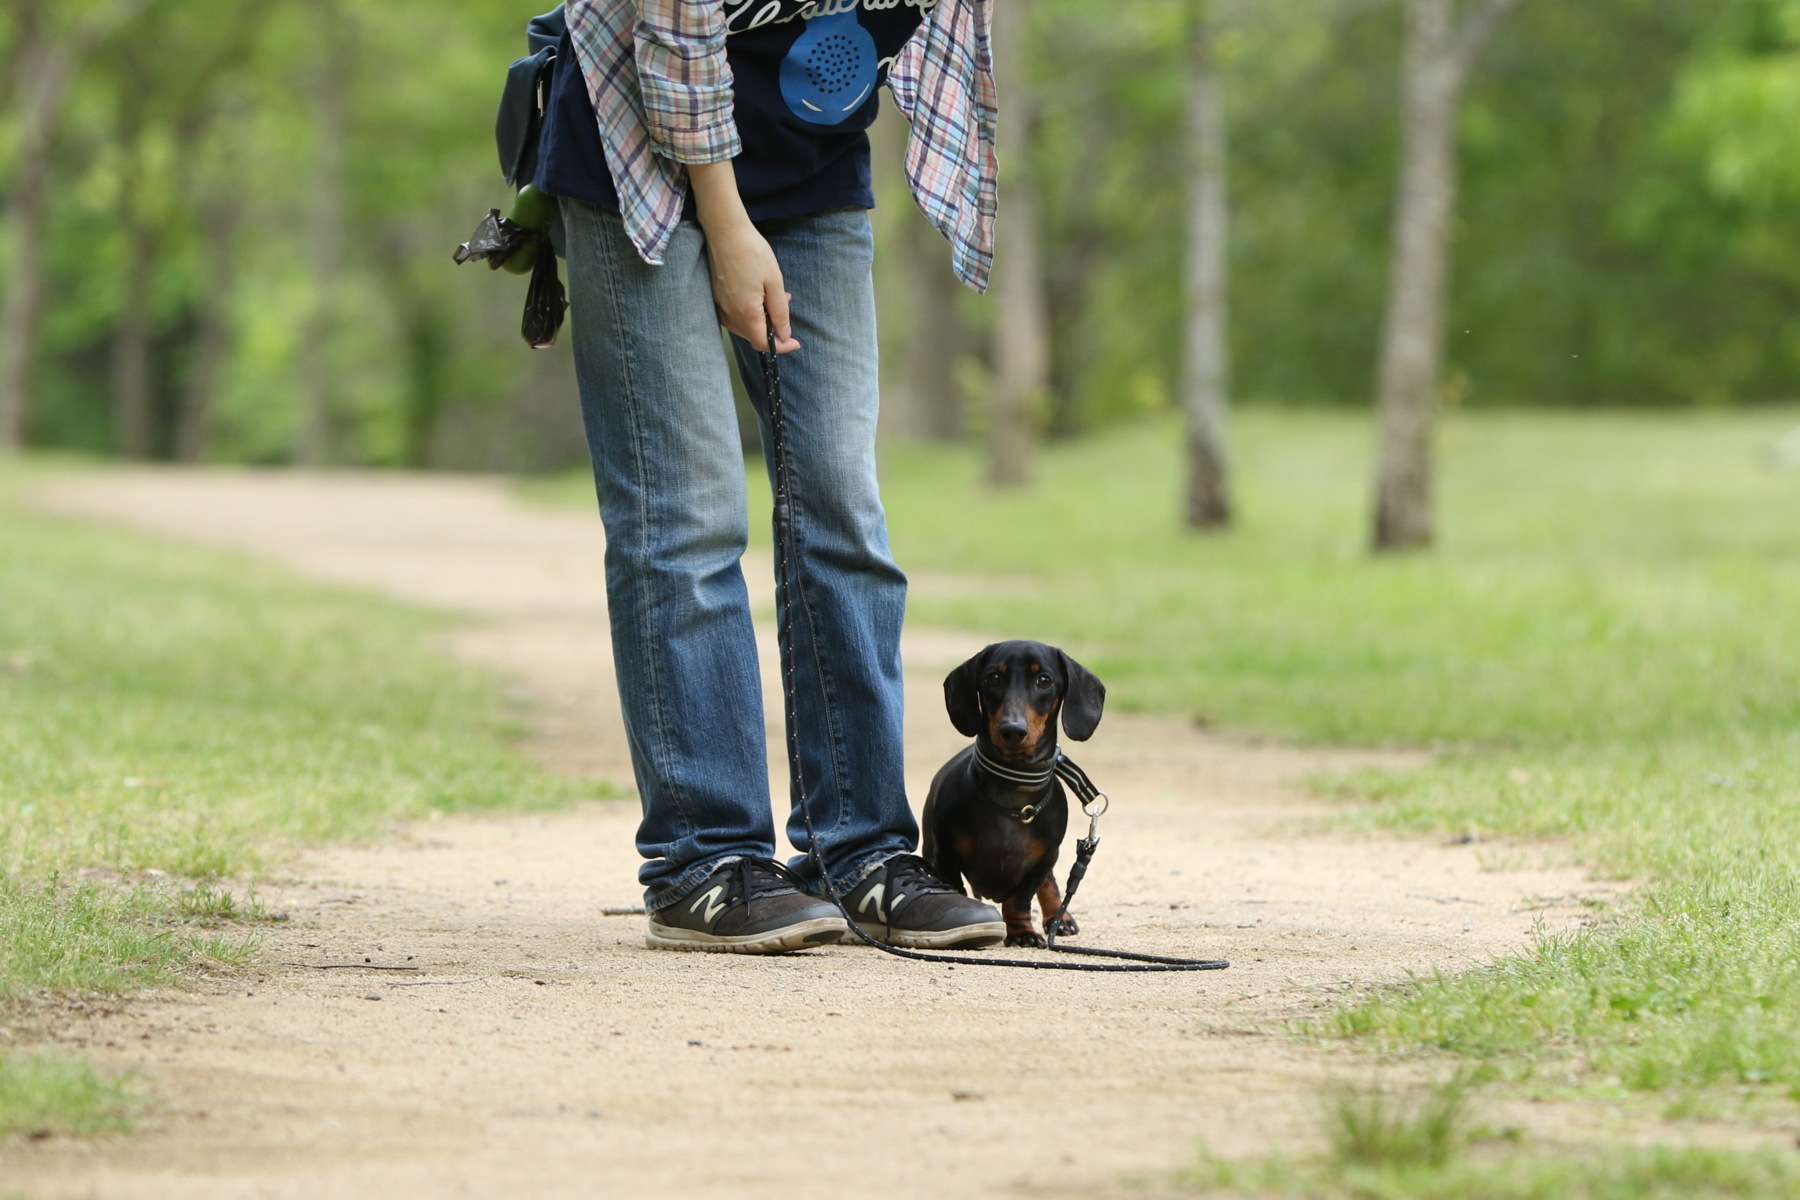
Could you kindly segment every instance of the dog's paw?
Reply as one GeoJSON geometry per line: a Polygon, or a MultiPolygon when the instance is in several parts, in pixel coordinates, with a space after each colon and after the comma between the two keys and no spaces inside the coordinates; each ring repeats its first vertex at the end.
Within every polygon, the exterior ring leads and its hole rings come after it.
{"type": "Polygon", "coordinates": [[[1009,931],[1004,944],[1008,947],[1019,946],[1033,948],[1045,948],[1047,943],[1044,937],[1031,929],[1009,931]]]}
{"type": "Polygon", "coordinates": [[[1047,932],[1053,932],[1059,937],[1076,935],[1080,932],[1078,924],[1072,915],[1065,915],[1051,923],[1054,927],[1053,930],[1047,927],[1047,932]]]}

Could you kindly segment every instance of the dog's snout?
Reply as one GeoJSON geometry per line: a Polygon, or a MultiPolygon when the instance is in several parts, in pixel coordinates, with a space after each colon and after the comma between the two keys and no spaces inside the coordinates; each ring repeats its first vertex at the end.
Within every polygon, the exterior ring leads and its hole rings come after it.
{"type": "Polygon", "coordinates": [[[1027,724],[1021,720],[1003,720],[998,725],[997,732],[1000,739],[1008,745],[1017,745],[1024,740],[1028,732],[1027,724]]]}

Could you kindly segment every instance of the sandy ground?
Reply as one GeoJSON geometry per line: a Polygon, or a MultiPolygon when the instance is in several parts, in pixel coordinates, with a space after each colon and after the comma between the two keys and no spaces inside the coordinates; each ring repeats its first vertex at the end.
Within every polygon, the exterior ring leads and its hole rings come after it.
{"type": "MultiPolygon", "coordinates": [[[[158,1101],[135,1138],[0,1147],[0,1190],[51,1198],[769,1196],[1096,1194],[1188,1164],[1198,1146],[1237,1155],[1312,1137],[1319,1085],[1356,1068],[1339,1054],[1283,1036],[1284,1024],[1326,1010],[1348,992],[1413,971],[1460,967],[1523,942],[1536,921],[1562,928],[1608,891],[1538,847],[1351,836],[1327,827],[1328,808],[1297,785],[1311,772],[1367,763],[1407,764],[1405,755],[1295,749],[1203,732],[1178,721],[1111,714],[1078,758],[1115,799],[1080,905],[1081,943],[1231,959],[1224,973],[1128,977],[923,966],[844,946],[770,960],[646,951],[639,917],[605,917],[602,907],[636,904],[633,803],[599,800],[559,815],[422,821],[378,843],[312,851],[262,895],[289,910],[254,969],[68,1018],[60,1037],[86,1046],[105,1068],[141,1070],[158,1101]]],[[[600,528],[590,515],[522,507],[493,479],[157,469],[69,479],[38,495],[46,509],[266,556],[305,574],[467,614],[452,651],[507,672],[535,723],[530,749],[556,768],[630,785],[605,629],[600,528]]],[[[935,767],[961,744],[941,712],[941,676],[997,630],[908,632],[909,785],[917,798],[935,767]]],[[[921,579],[916,588],[981,588],[982,581],[921,579]]],[[[772,645],[764,645],[770,711],[777,714],[772,645]]]]}

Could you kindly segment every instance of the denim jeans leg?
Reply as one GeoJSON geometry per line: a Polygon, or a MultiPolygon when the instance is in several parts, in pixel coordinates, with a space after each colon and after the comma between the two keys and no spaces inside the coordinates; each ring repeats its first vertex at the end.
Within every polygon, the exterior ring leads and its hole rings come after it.
{"type": "Polygon", "coordinates": [[[606,573],[616,673],[643,816],[637,838],[646,903],[654,910],[683,897],[722,860],[747,855],[771,856],[774,849],[759,668],[741,557],[748,538],[746,491],[727,362],[721,350],[701,230],[685,221],[671,237],[664,266],[644,265],[626,236],[619,214],[564,200],[573,337],[581,402],[607,540],[606,573]]]}
{"type": "MultiPolygon", "coordinates": [[[[880,860],[915,849],[919,830],[905,795],[900,638],[907,581],[891,557],[876,475],[875,440],[879,401],[879,369],[872,273],[873,239],[867,211],[848,209],[758,223],[777,255],[792,302],[792,324],[802,348],[781,358],[784,422],[798,554],[793,589],[795,612],[780,630],[795,654],[797,733],[808,802],[827,868],[838,888],[854,884],[880,860]]],[[[742,377],[761,420],[764,446],[771,444],[760,356],[740,339],[733,339],[742,377]]],[[[805,825],[796,806],[787,823],[788,838],[803,854],[790,864],[804,876],[812,876],[805,825]]]]}

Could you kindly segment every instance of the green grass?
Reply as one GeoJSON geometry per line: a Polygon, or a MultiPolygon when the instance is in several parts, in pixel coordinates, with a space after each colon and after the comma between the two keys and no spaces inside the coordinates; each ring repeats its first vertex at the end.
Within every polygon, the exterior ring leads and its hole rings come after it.
{"type": "Polygon", "coordinates": [[[1434,1086],[1402,1093],[1382,1088],[1337,1088],[1330,1092],[1323,1112],[1328,1151],[1306,1159],[1268,1158],[1238,1163],[1205,1156],[1197,1167],[1176,1176],[1184,1190],[1264,1196],[1390,1200],[1683,1200],[1690,1197],[1789,1197],[1800,1187],[1800,1157],[1774,1150],[1722,1150],[1699,1147],[1633,1147],[1529,1142],[1519,1128],[1493,1129],[1473,1124],[1468,1103],[1477,1072],[1462,1072],[1434,1086]]]}
{"type": "Polygon", "coordinates": [[[127,1080],[105,1079],[83,1059],[63,1052],[49,1051],[32,1054],[0,1054],[0,1140],[18,1136],[76,1135],[128,1130],[140,1101],[127,1080]]]}
{"type": "Polygon", "coordinates": [[[255,946],[241,925],[263,915],[253,896],[219,882],[265,870],[291,844],[374,833],[391,820],[437,811],[548,805],[594,788],[550,777],[515,753],[493,679],[452,663],[431,644],[445,619],[356,594],[302,583],[276,569],[239,558],[30,514],[16,500],[26,469],[0,474],[0,1005],[36,991],[107,991],[159,980],[201,961],[242,962],[255,946]]]}
{"type": "Polygon", "coordinates": [[[1321,1200],[1708,1200],[1784,1200],[1800,1189],[1800,1172],[1789,1155],[1690,1148],[1545,1148],[1521,1150],[1479,1146],[1442,1162],[1369,1165],[1335,1160],[1316,1162],[1265,1161],[1247,1165],[1213,1162],[1184,1176],[1180,1182],[1194,1190],[1256,1196],[1290,1196],[1321,1200]]]}
{"type": "Polygon", "coordinates": [[[1348,1165],[1380,1169],[1416,1165],[1441,1166],[1453,1156],[1464,1133],[1470,1081],[1457,1076],[1419,1094],[1407,1096],[1380,1089],[1364,1090],[1340,1088],[1331,1093],[1329,1130],[1333,1161],[1348,1165]]]}

